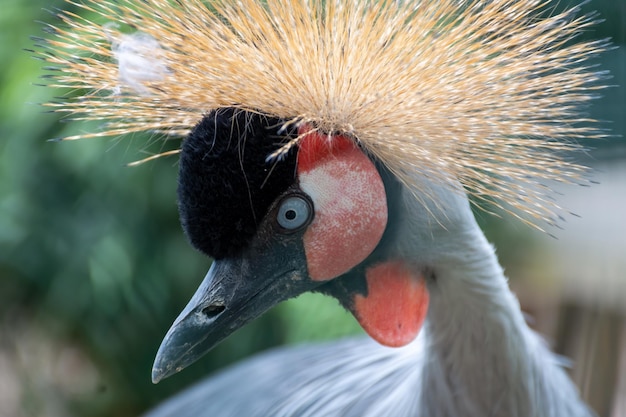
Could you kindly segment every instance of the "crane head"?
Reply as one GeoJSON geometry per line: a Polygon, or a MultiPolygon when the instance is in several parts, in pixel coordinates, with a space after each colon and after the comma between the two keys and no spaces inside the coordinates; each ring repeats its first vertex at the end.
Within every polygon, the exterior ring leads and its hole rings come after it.
{"type": "Polygon", "coordinates": [[[396,178],[367,154],[352,138],[319,132],[307,124],[289,128],[281,120],[232,108],[223,108],[206,115],[190,134],[182,148],[178,191],[181,222],[192,244],[215,260],[194,296],[176,320],[162,342],[154,364],[152,378],[155,383],[189,365],[234,331],[282,301],[308,291],[319,291],[335,297],[352,312],[366,331],[380,343],[391,346],[403,346],[415,338],[425,317],[428,304],[428,294],[424,280],[400,258],[393,258],[385,242],[392,239],[394,225],[389,221],[389,212],[397,209],[396,192],[400,185],[396,178]],[[295,139],[298,143],[278,160],[267,159],[285,141],[295,139]]]}
{"type": "Polygon", "coordinates": [[[604,137],[606,133],[580,112],[605,84],[606,76],[587,61],[608,48],[607,41],[570,42],[594,23],[593,16],[577,16],[577,7],[550,13],[534,0],[470,1],[418,1],[271,0],[213,1],[210,8],[202,1],[68,0],[74,8],[96,15],[98,19],[84,18],[74,11],[58,12],[61,24],[47,27],[50,36],[35,54],[49,65],[50,86],[83,93],[45,104],[53,111],[105,124],[101,131],[67,136],[64,140],[147,132],[186,137],[182,145],[179,196],[182,224],[193,245],[215,260],[202,285],[166,335],[153,366],[154,382],[187,366],[222,339],[275,304],[306,291],[318,291],[336,297],[377,341],[394,347],[405,344],[417,335],[427,310],[429,290],[433,295],[432,312],[437,306],[431,274],[437,274],[454,250],[476,229],[464,191],[534,226],[557,224],[563,209],[552,199],[551,183],[587,184],[585,168],[569,159],[568,152],[580,150],[579,139],[604,137]],[[408,263],[407,248],[419,257],[408,263]]]}

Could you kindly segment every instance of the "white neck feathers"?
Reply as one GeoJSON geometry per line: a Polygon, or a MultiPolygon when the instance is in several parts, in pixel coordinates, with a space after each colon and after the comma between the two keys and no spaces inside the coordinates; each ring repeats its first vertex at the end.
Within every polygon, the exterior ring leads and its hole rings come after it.
{"type": "Polygon", "coordinates": [[[494,417],[581,417],[593,415],[580,399],[576,389],[560,366],[558,358],[549,351],[541,337],[527,326],[517,299],[508,287],[507,280],[492,248],[476,224],[472,221],[472,227],[454,240],[457,247],[440,263],[433,266],[436,278],[431,287],[431,303],[425,328],[426,352],[423,371],[421,404],[424,415],[494,417]]]}

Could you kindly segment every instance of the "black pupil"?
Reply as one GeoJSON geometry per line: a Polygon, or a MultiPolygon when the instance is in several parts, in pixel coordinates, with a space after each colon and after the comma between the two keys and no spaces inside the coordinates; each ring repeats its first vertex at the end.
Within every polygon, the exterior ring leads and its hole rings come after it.
{"type": "Polygon", "coordinates": [[[296,218],[297,214],[295,210],[291,209],[285,212],[285,218],[288,220],[293,220],[296,218]]]}

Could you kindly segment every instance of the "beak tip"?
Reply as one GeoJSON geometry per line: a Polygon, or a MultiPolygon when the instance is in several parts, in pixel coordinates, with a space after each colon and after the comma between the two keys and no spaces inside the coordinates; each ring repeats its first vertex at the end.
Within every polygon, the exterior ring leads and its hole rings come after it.
{"type": "Polygon", "coordinates": [[[168,336],[167,334],[156,355],[152,368],[151,377],[153,384],[156,384],[174,374],[182,370],[186,365],[182,364],[181,365],[182,359],[186,356],[177,349],[172,349],[172,345],[168,343],[168,336]]]}
{"type": "Polygon", "coordinates": [[[177,362],[165,361],[157,355],[157,357],[153,365],[151,376],[152,383],[156,384],[165,379],[183,370],[188,364],[180,364],[177,362]]]}
{"type": "Polygon", "coordinates": [[[153,367],[151,375],[151,379],[153,384],[157,384],[163,379],[167,377],[161,369],[154,367],[153,367]]]}
{"type": "Polygon", "coordinates": [[[157,356],[153,365],[151,375],[151,379],[153,384],[157,384],[164,379],[170,376],[174,373],[166,363],[164,367],[163,359],[161,355],[157,354],[157,356]]]}
{"type": "Polygon", "coordinates": [[[200,355],[192,349],[190,343],[182,341],[180,344],[175,343],[176,339],[171,337],[170,332],[168,332],[161,345],[156,355],[153,365],[151,375],[152,382],[156,384],[165,379],[179,372],[198,359],[200,355]]]}

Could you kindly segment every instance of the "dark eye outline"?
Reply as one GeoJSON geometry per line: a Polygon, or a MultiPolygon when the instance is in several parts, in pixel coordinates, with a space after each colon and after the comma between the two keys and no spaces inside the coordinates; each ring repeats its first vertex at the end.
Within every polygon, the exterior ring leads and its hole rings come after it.
{"type": "Polygon", "coordinates": [[[310,224],[314,216],[313,204],[308,196],[294,193],[286,195],[281,201],[276,212],[276,222],[279,229],[284,233],[292,233],[301,230],[310,224]],[[293,213],[296,216],[292,219],[284,217],[289,213],[293,213]],[[293,222],[293,224],[289,224],[289,222],[293,222]]]}

